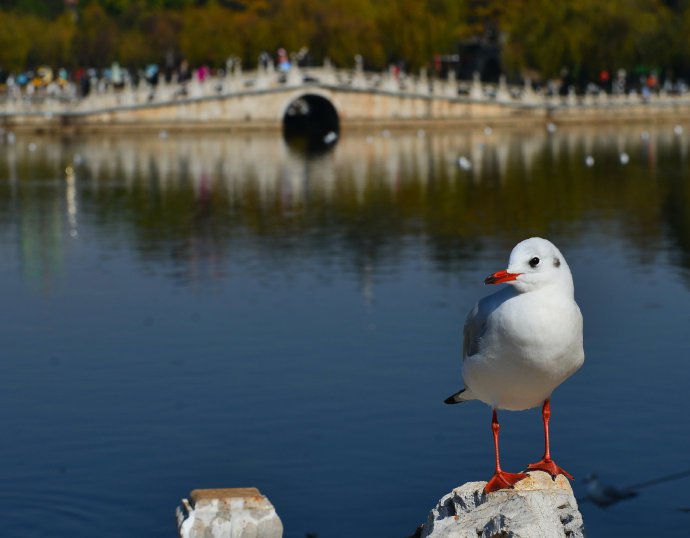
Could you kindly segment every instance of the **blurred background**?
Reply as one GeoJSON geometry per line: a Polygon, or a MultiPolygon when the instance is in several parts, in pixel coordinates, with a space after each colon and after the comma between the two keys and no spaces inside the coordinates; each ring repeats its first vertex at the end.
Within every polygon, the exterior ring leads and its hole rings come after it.
{"type": "MultiPolygon", "coordinates": [[[[690,515],[688,398],[690,336],[690,119],[681,115],[668,122],[650,118],[610,125],[513,124],[348,126],[320,150],[285,141],[278,130],[237,132],[161,131],[38,134],[34,129],[16,130],[0,115],[0,265],[2,368],[0,379],[0,510],[4,535],[13,537],[174,536],[174,507],[192,488],[257,486],[275,505],[289,537],[409,537],[441,496],[463,482],[488,478],[493,468],[490,409],[479,403],[445,407],[441,401],[459,387],[462,325],[471,305],[489,292],[482,283],[487,274],[505,268],[513,244],[533,234],[551,239],[568,259],[585,322],[585,366],[553,394],[551,423],[553,455],[571,473],[589,536],[686,536],[690,515]]],[[[83,93],[83,77],[108,85],[139,77],[201,77],[233,66],[333,61],[335,65],[420,72],[436,77],[529,79],[545,91],[686,93],[688,3],[639,1],[587,2],[359,1],[26,1],[0,2],[0,92],[25,94],[70,85],[83,93]]],[[[542,455],[542,418],[538,409],[500,416],[504,468],[515,472],[542,455]]]]}
{"type": "Polygon", "coordinates": [[[650,86],[653,91],[665,84],[668,90],[685,91],[690,75],[690,49],[686,40],[690,30],[690,4],[683,0],[564,0],[556,3],[545,0],[516,0],[509,2],[486,0],[3,0],[0,4],[0,83],[41,86],[82,80],[91,68],[109,84],[120,85],[127,79],[189,77],[197,70],[225,70],[233,61],[251,69],[264,62],[296,62],[303,66],[321,65],[327,57],[337,67],[352,67],[356,55],[361,57],[366,70],[381,70],[390,66],[415,74],[422,68],[444,77],[452,70],[462,79],[479,72],[483,80],[496,81],[504,73],[510,82],[526,77],[539,84],[555,81],[558,88],[572,86],[584,91],[590,83],[609,91],[627,83],[628,87],[650,86]]]}

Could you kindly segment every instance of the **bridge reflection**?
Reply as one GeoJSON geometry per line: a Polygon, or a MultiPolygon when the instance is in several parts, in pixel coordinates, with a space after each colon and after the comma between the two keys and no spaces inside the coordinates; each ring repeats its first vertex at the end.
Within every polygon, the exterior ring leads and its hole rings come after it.
{"type": "Polygon", "coordinates": [[[276,136],[172,135],[59,139],[19,137],[15,143],[0,144],[0,233],[17,234],[25,267],[34,280],[49,282],[62,263],[70,244],[84,235],[107,241],[132,241],[143,262],[153,259],[170,263],[176,276],[191,280],[222,277],[225,258],[234,255],[234,244],[250,245],[262,255],[273,256],[286,264],[308,256],[332,256],[334,243],[352,254],[340,262],[353,264],[363,279],[380,263],[394,264],[410,239],[419,239],[442,271],[453,271],[459,262],[482,247],[508,248],[516,238],[527,234],[560,235],[615,234],[636,247],[641,259],[651,261],[661,242],[671,242],[674,262],[686,272],[690,267],[690,181],[687,174],[687,139],[666,126],[652,129],[569,129],[556,132],[509,130],[369,132],[345,133],[337,148],[328,154],[307,157],[290,149],[276,136]],[[457,166],[460,156],[472,164],[469,168],[457,166]],[[587,168],[585,157],[592,156],[596,165],[587,168]],[[621,164],[620,153],[629,155],[628,164],[621,164]]]}

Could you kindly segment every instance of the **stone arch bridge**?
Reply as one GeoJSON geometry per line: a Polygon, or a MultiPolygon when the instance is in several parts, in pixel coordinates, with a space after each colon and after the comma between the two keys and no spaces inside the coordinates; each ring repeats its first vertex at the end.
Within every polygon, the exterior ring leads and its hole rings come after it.
{"type": "Polygon", "coordinates": [[[0,101],[0,124],[7,128],[26,128],[45,130],[69,128],[84,129],[119,126],[129,128],[283,128],[292,118],[312,115],[336,133],[341,122],[344,126],[370,123],[397,124],[428,122],[469,122],[514,123],[525,121],[606,121],[624,119],[690,116],[690,96],[651,96],[594,94],[578,96],[573,93],[564,97],[536,93],[528,82],[524,87],[509,87],[503,79],[497,84],[484,84],[476,77],[471,81],[428,79],[423,72],[418,76],[396,76],[393,72],[370,73],[360,70],[338,70],[326,65],[318,68],[304,69],[294,68],[285,75],[266,68],[246,73],[238,69],[222,77],[184,83],[162,83],[154,87],[145,83],[116,90],[94,84],[95,90],[86,99],[67,94],[48,96],[8,96],[0,101]]]}

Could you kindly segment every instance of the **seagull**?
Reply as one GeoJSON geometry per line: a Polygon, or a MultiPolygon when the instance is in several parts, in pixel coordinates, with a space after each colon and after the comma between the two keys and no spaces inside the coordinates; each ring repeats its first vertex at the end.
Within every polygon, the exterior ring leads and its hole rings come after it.
{"type": "Polygon", "coordinates": [[[484,280],[485,284],[509,283],[507,287],[480,300],[470,311],[465,322],[462,361],[463,388],[445,400],[448,405],[478,399],[492,407],[492,427],[495,457],[495,473],[484,488],[486,493],[508,488],[526,477],[526,473],[507,473],[501,469],[499,455],[499,428],[497,409],[524,410],[542,405],[545,448],[543,459],[527,467],[526,471],[543,470],[555,479],[558,474],[573,478],[551,459],[549,432],[551,392],[581,367],[584,361],[582,315],[575,301],[572,275],[564,257],[554,244],[545,239],[534,237],[518,243],[511,252],[507,269],[493,273],[484,280]]]}

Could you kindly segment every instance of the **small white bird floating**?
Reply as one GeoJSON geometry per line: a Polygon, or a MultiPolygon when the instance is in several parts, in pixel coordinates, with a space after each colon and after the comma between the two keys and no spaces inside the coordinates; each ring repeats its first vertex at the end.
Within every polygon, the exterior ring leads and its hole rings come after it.
{"type": "Polygon", "coordinates": [[[495,454],[495,473],[485,487],[486,493],[510,487],[527,476],[525,473],[507,473],[501,469],[499,455],[499,427],[496,409],[523,410],[542,405],[545,445],[543,460],[528,466],[526,470],[542,470],[556,477],[559,473],[573,479],[551,459],[549,434],[550,400],[553,390],[580,368],[584,361],[582,316],[574,298],[574,287],[571,272],[562,254],[550,241],[535,237],[519,242],[511,252],[507,270],[495,272],[484,280],[486,284],[510,283],[510,285],[480,300],[469,313],[464,326],[462,373],[465,387],[444,401],[449,404],[479,400],[493,407],[492,424],[495,454]]]}
{"type": "Polygon", "coordinates": [[[594,166],[595,162],[594,157],[590,155],[587,155],[585,158],[585,163],[587,167],[591,167],[594,166]]]}
{"type": "Polygon", "coordinates": [[[628,164],[630,159],[628,154],[625,152],[621,152],[619,155],[619,160],[622,165],[626,165],[628,164]]]}
{"type": "Polygon", "coordinates": [[[458,166],[463,170],[468,171],[472,169],[472,164],[470,160],[466,157],[465,156],[461,156],[458,160],[458,166]]]}

